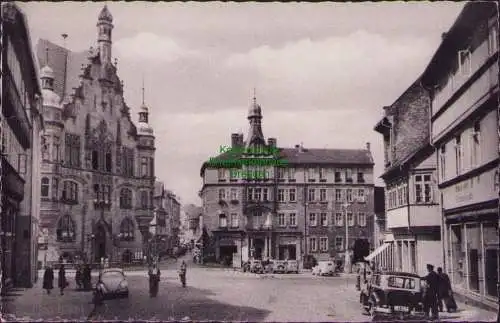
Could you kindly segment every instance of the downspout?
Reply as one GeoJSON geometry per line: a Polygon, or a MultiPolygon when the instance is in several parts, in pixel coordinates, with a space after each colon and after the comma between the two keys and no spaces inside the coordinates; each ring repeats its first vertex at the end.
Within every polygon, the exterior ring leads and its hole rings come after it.
{"type": "Polygon", "coordinates": [[[303,263],[308,255],[308,250],[307,245],[308,247],[307,240],[308,236],[307,231],[307,192],[306,173],[305,168],[303,173],[304,179],[304,194],[303,192],[304,200],[304,256],[303,263]]]}

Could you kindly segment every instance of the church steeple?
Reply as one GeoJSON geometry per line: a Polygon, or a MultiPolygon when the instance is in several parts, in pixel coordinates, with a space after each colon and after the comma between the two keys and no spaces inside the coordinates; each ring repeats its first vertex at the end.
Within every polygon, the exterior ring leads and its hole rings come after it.
{"type": "Polygon", "coordinates": [[[142,103],[138,113],[139,117],[138,128],[138,134],[141,135],[153,136],[153,129],[149,123],[149,110],[145,103],[145,95],[144,80],[143,78],[142,93],[142,103]]]}
{"type": "Polygon", "coordinates": [[[111,63],[112,34],[113,24],[112,25],[113,18],[106,4],[101,11],[98,17],[97,27],[98,29],[98,42],[100,57],[102,63],[111,63]]]}
{"type": "Polygon", "coordinates": [[[254,90],[253,101],[249,109],[248,118],[250,125],[248,137],[246,144],[246,148],[253,148],[252,151],[255,151],[255,148],[262,148],[266,145],[265,141],[261,126],[262,114],[261,108],[259,104],[258,105],[256,99],[255,88],[254,90]]]}

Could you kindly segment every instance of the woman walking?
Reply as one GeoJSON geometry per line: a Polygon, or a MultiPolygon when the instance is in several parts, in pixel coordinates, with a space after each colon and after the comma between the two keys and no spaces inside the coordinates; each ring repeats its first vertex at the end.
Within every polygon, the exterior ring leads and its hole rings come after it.
{"type": "Polygon", "coordinates": [[[160,271],[156,264],[149,270],[149,280],[150,296],[152,297],[156,297],[158,293],[160,277],[160,271]]]}
{"type": "Polygon", "coordinates": [[[186,287],[186,276],[187,266],[184,260],[183,260],[180,266],[179,272],[179,276],[183,287],[186,287]]]}
{"type": "Polygon", "coordinates": [[[67,287],[68,283],[65,276],[65,269],[63,264],[62,263],[58,273],[58,286],[60,290],[60,295],[64,295],[64,289],[67,287]]]}
{"type": "Polygon", "coordinates": [[[53,287],[54,274],[53,269],[49,266],[47,266],[44,273],[43,280],[43,289],[45,289],[47,290],[47,294],[50,294],[51,290],[55,287],[53,287]]]}

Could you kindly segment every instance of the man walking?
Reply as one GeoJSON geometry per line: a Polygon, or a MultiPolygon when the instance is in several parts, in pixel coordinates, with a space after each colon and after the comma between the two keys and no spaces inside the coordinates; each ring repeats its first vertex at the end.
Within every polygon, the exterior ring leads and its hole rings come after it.
{"type": "Polygon", "coordinates": [[[186,287],[186,276],[187,266],[184,260],[183,260],[180,266],[179,272],[179,276],[183,287],[186,287]]]}
{"type": "Polygon", "coordinates": [[[64,295],[64,290],[68,285],[65,274],[65,269],[64,264],[61,264],[58,274],[58,286],[60,290],[60,295],[64,295]]]}
{"type": "Polygon", "coordinates": [[[434,266],[430,264],[427,264],[428,275],[424,277],[421,277],[421,279],[425,280],[427,284],[427,289],[424,295],[424,312],[426,317],[429,317],[429,309],[432,314],[432,319],[438,319],[438,291],[439,283],[440,279],[438,274],[434,270],[434,266]]]}
{"type": "Polygon", "coordinates": [[[440,279],[438,289],[438,307],[440,312],[444,311],[443,310],[443,300],[446,306],[447,312],[451,312],[456,310],[456,303],[453,297],[450,279],[448,275],[442,271],[442,267],[438,267],[437,272],[440,279]]]}

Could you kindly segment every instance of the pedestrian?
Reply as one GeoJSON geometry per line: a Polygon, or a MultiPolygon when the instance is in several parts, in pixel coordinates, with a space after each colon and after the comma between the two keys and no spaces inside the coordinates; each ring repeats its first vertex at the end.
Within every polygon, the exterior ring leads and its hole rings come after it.
{"type": "Polygon", "coordinates": [[[432,319],[438,319],[438,291],[439,283],[440,279],[438,274],[434,270],[434,266],[430,264],[427,264],[428,275],[420,278],[425,280],[427,284],[427,288],[424,294],[423,304],[424,306],[424,312],[426,317],[429,317],[429,310],[432,314],[432,319]]]}
{"type": "Polygon", "coordinates": [[[47,266],[44,273],[43,280],[43,289],[45,289],[47,290],[47,294],[51,294],[50,293],[53,288],[54,273],[52,268],[50,267],[52,266],[47,266]]]}
{"type": "Polygon", "coordinates": [[[89,264],[87,262],[84,266],[82,273],[83,286],[84,290],[90,290],[91,288],[91,268],[89,264]]]}
{"type": "Polygon", "coordinates": [[[82,288],[82,270],[81,265],[77,265],[76,270],[75,277],[75,281],[78,290],[82,288]]]}
{"type": "Polygon", "coordinates": [[[437,272],[440,279],[438,289],[438,307],[440,312],[443,312],[443,302],[445,303],[447,311],[448,312],[456,311],[457,307],[453,295],[453,293],[449,276],[443,272],[441,267],[437,267],[437,272]]]}
{"type": "Polygon", "coordinates": [[[187,266],[184,260],[183,260],[180,266],[179,272],[179,276],[183,287],[186,287],[186,276],[187,266]]]}
{"type": "Polygon", "coordinates": [[[65,274],[65,269],[64,264],[61,264],[58,274],[58,286],[60,290],[60,295],[64,295],[64,290],[68,285],[65,274]]]}
{"type": "Polygon", "coordinates": [[[160,274],[161,274],[159,268],[158,269],[156,262],[149,270],[149,286],[150,296],[152,297],[156,297],[158,293],[159,288],[160,274]]]}

